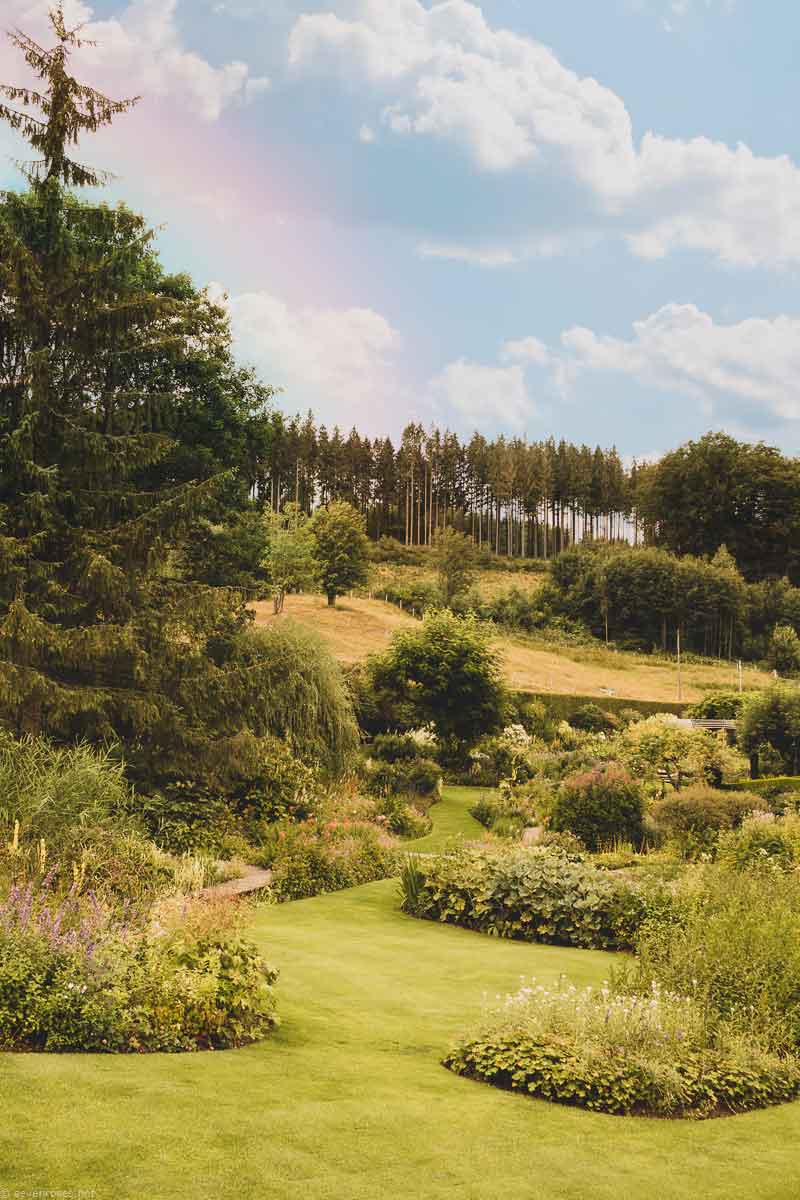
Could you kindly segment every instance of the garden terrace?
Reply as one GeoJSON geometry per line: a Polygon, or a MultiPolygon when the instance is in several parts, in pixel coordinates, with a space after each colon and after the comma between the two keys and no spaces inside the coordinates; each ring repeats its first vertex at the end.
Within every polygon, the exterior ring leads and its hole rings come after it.
{"type": "MultiPolygon", "coordinates": [[[[458,1078],[439,1064],[450,1042],[479,1019],[484,997],[516,988],[521,975],[553,982],[564,972],[578,987],[602,982],[615,959],[606,953],[513,943],[406,917],[399,911],[396,881],[389,880],[348,891],[258,910],[250,931],[280,970],[280,1029],[265,1043],[214,1055],[88,1056],[8,1056],[0,1060],[6,1130],[13,1130],[13,1143],[2,1157],[0,1187],[94,1189],[117,1200],[139,1200],[144,1194],[168,1200],[209,1193],[221,1200],[289,1200],[301,1193],[312,1200],[367,1200],[406,1193],[424,1200],[450,1200],[454,1195],[490,1200],[536,1195],[538,1200],[616,1200],[623,1194],[641,1200],[794,1200],[800,1103],[703,1123],[610,1117],[517,1097],[458,1078]]],[[[476,795],[459,788],[433,809],[436,831],[420,849],[438,849],[442,833],[480,831],[467,815],[476,795]]]]}

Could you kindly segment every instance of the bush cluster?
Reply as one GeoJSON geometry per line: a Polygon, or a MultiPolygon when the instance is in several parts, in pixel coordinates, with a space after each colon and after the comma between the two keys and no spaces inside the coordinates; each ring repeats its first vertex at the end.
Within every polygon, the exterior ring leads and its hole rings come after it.
{"type": "Polygon", "coordinates": [[[800,1050],[800,876],[794,871],[742,871],[711,865],[686,871],[676,887],[672,920],[651,919],[641,930],[636,944],[637,958],[624,976],[625,987],[645,992],[655,979],[662,987],[696,997],[705,1010],[776,1052],[800,1050]]]}
{"type": "Polygon", "coordinates": [[[402,908],[414,917],[456,924],[491,935],[530,941],[599,949],[630,948],[643,921],[652,913],[670,909],[668,892],[657,886],[647,889],[597,869],[558,848],[504,848],[466,847],[453,853],[407,860],[401,873],[402,908]]]}
{"type": "Polygon", "coordinates": [[[307,822],[296,825],[284,823],[272,827],[257,856],[258,863],[272,869],[272,886],[275,897],[282,901],[300,899],[356,886],[391,876],[398,871],[398,858],[394,841],[379,832],[375,825],[367,822],[343,820],[323,822],[307,822]]]}
{"type": "Polygon", "coordinates": [[[153,912],[129,910],[121,915],[92,896],[81,898],[72,891],[60,899],[52,893],[53,872],[38,886],[15,887],[0,905],[0,1050],[124,1052],[183,1051],[239,1046],[265,1036],[277,1023],[273,986],[278,975],[263,962],[254,945],[244,938],[232,908],[199,902],[163,905],[153,912]]]}
{"type": "Polygon", "coordinates": [[[260,840],[265,826],[281,820],[305,821],[316,811],[319,795],[317,773],[295,756],[286,742],[276,738],[265,738],[260,742],[257,767],[242,781],[231,780],[225,788],[214,788],[190,778],[176,779],[153,795],[136,797],[135,806],[157,844],[173,852],[201,849],[210,851],[219,850],[232,833],[253,841],[260,840]]]}

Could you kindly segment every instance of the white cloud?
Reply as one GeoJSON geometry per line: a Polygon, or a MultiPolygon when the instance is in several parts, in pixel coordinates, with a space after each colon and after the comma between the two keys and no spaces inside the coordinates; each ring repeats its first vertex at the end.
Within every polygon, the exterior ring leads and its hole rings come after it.
{"type": "Polygon", "coordinates": [[[532,364],[544,366],[550,362],[550,353],[545,344],[535,337],[530,336],[520,340],[507,342],[503,347],[502,356],[504,360],[523,360],[532,364]]]}
{"type": "Polygon", "coordinates": [[[634,254],[657,258],[679,248],[703,250],[730,264],[748,265],[800,262],[800,170],[788,157],[760,158],[743,144],[733,148],[705,137],[682,140],[647,133],[636,143],[631,118],[621,98],[591,77],[582,78],[562,65],[551,50],[529,38],[488,25],[480,8],[466,0],[441,0],[428,9],[417,0],[354,0],[355,18],[345,19],[332,12],[302,15],[291,30],[289,60],[297,68],[338,71],[370,81],[382,97],[382,121],[399,136],[425,135],[460,142],[481,170],[497,173],[526,169],[561,174],[584,189],[592,220],[621,227],[634,254]]]}
{"type": "Polygon", "coordinates": [[[716,324],[711,316],[692,304],[668,304],[642,321],[635,322],[630,340],[603,336],[581,326],[566,331],[560,339],[565,353],[561,361],[562,378],[572,379],[588,371],[621,373],[649,386],[687,395],[701,401],[711,411],[715,402],[725,396],[739,399],[777,418],[800,419],[800,318],[780,316],[771,320],[752,318],[730,325],[716,324]]]}
{"type": "Polygon", "coordinates": [[[470,265],[488,269],[494,269],[514,265],[534,258],[554,258],[580,246],[587,246],[587,238],[581,234],[568,238],[556,235],[526,240],[512,247],[499,245],[473,246],[458,243],[422,242],[416,248],[417,255],[424,259],[437,259],[463,262],[470,265]]]}
{"type": "MultiPolygon", "coordinates": [[[[82,36],[98,43],[96,48],[86,47],[76,53],[74,62],[79,68],[90,71],[92,80],[115,95],[141,94],[150,97],[168,97],[185,110],[208,121],[216,120],[228,105],[250,101],[270,86],[266,77],[253,77],[245,62],[235,61],[216,67],[185,46],[176,21],[178,0],[132,0],[116,18],[95,20],[93,8],[80,0],[66,0],[65,13],[69,24],[86,23],[82,36]]],[[[46,16],[52,0],[3,0],[4,24],[22,29],[48,46],[53,40],[46,16]]],[[[4,79],[21,78],[21,61],[18,51],[4,37],[0,41],[0,71],[4,79]]]]}
{"type": "Polygon", "coordinates": [[[430,382],[428,389],[435,409],[446,420],[455,415],[466,428],[490,430],[500,427],[523,433],[527,424],[536,414],[536,408],[529,393],[523,366],[496,367],[479,364],[461,359],[447,365],[441,373],[430,382]]]}
{"type": "MultiPolygon", "coordinates": [[[[393,393],[391,355],[399,346],[399,335],[382,315],[368,308],[332,309],[294,308],[265,290],[232,296],[227,302],[239,357],[257,364],[264,378],[286,390],[288,409],[297,409],[311,403],[323,420],[348,425],[371,410],[381,416],[381,402],[393,393]]],[[[225,293],[219,284],[211,284],[209,291],[214,298],[221,299],[225,293]]]]}
{"type": "Polygon", "coordinates": [[[375,131],[366,123],[361,125],[359,132],[359,139],[362,144],[371,144],[375,142],[376,138],[375,131]]]}
{"type": "Polygon", "coordinates": [[[469,247],[464,245],[424,242],[416,247],[416,254],[423,259],[439,259],[463,262],[470,265],[486,268],[496,268],[514,264],[518,259],[514,251],[502,247],[494,248],[469,247]]]}

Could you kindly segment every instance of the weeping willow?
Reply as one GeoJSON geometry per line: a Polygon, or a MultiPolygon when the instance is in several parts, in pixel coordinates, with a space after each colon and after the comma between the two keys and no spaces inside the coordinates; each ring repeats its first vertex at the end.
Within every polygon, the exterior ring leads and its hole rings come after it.
{"type": "Polygon", "coordinates": [[[317,761],[332,774],[341,773],[358,744],[359,734],[350,697],[339,665],[321,639],[312,631],[290,621],[284,621],[265,627],[255,627],[246,634],[244,653],[257,670],[260,678],[261,719],[270,733],[287,739],[299,757],[317,761]]]}

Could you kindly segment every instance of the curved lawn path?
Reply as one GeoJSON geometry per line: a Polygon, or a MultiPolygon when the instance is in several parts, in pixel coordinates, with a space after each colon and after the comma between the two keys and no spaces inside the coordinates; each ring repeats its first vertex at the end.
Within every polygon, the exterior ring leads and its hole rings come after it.
{"type": "MultiPolygon", "coordinates": [[[[451,1037],[479,1014],[483,995],[516,988],[520,974],[551,980],[566,971],[577,984],[601,981],[613,960],[606,954],[516,944],[404,917],[397,908],[397,883],[391,880],[340,893],[257,911],[252,928],[266,955],[280,967],[279,996],[283,1025],[273,1039],[237,1052],[171,1056],[0,1056],[0,1189],[94,1189],[95,1200],[200,1200],[395,1200],[686,1200],[796,1200],[800,1104],[706,1123],[613,1118],[514,1097],[455,1077],[437,1064],[451,1037]]],[[[462,821],[469,833],[469,793],[450,789],[434,811],[436,840],[462,821]]]]}
{"type": "Polygon", "coordinates": [[[435,851],[447,843],[449,839],[458,836],[477,838],[485,833],[484,828],[470,815],[469,810],[480,796],[491,789],[451,786],[444,789],[442,800],[431,807],[430,814],[433,821],[433,828],[430,834],[405,844],[410,850],[424,852],[435,851]]]}

